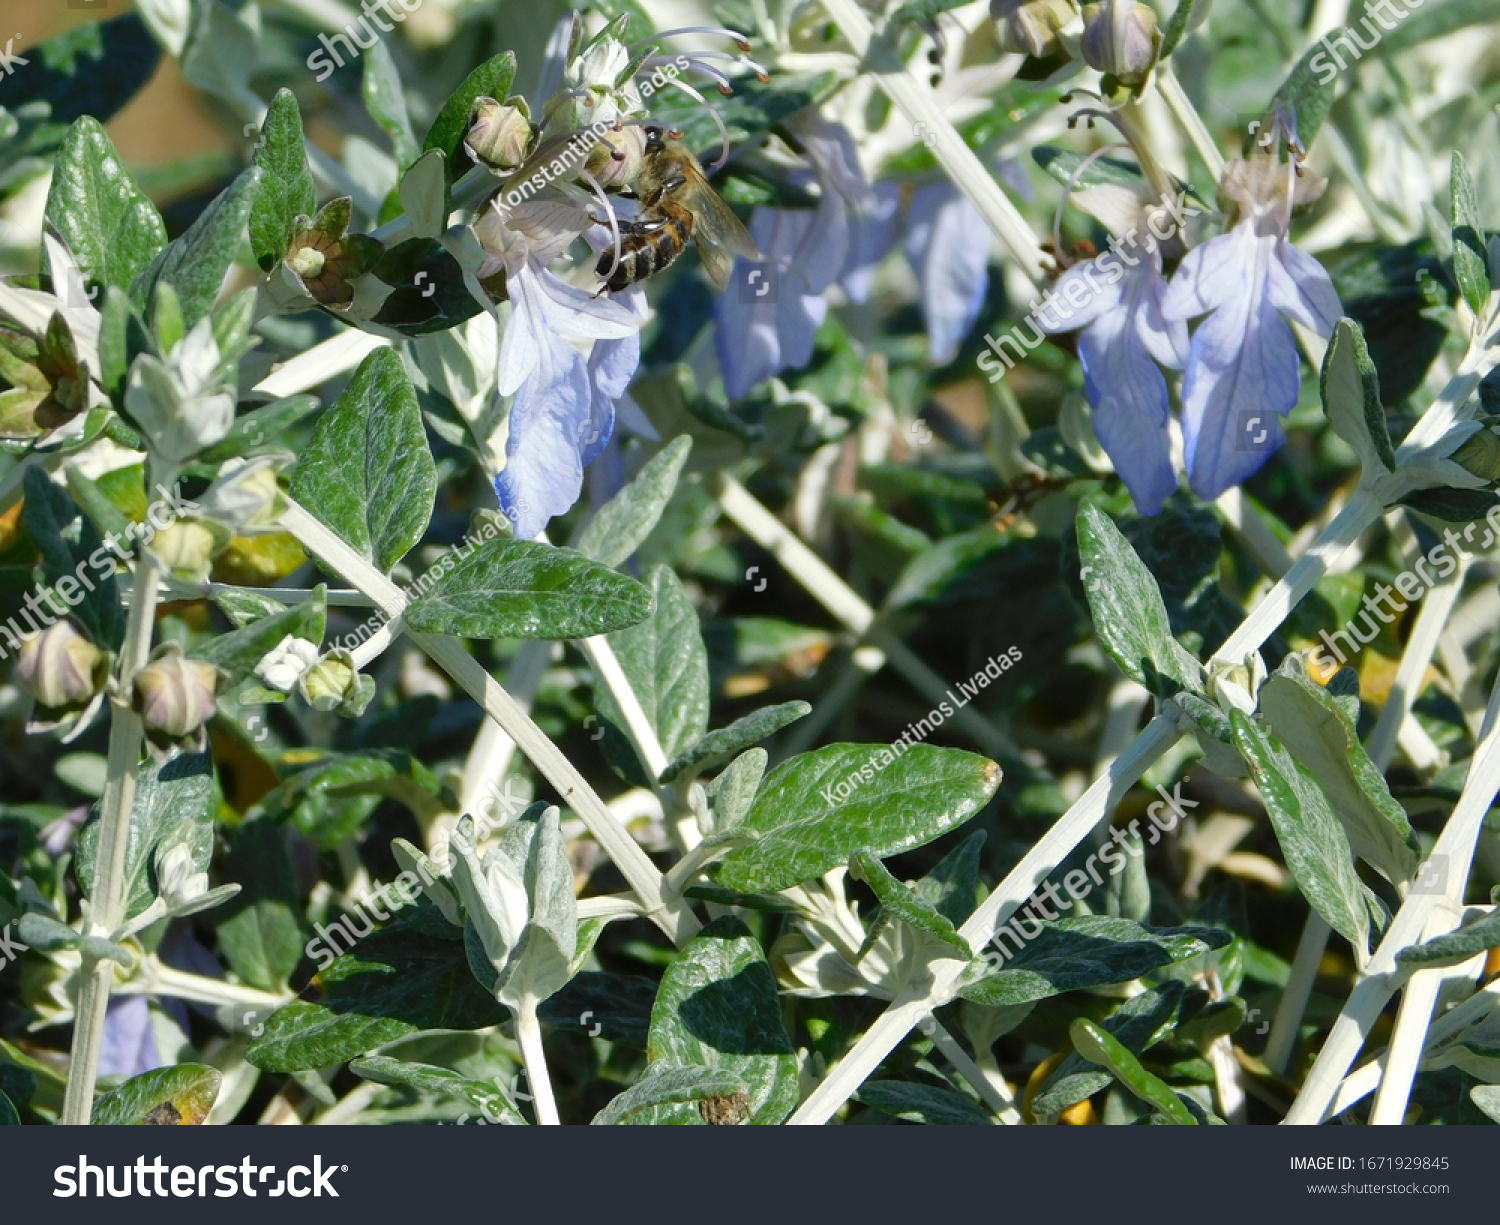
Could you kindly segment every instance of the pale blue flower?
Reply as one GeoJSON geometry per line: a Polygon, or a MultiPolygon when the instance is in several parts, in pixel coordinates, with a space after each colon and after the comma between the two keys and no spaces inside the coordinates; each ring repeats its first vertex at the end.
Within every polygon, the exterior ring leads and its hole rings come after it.
{"type": "Polygon", "coordinates": [[[906,253],[919,281],[919,299],[928,336],[931,361],[940,366],[952,361],[982,308],[988,281],[989,229],[974,203],[947,179],[917,189],[912,203],[905,245],[906,253]]]}
{"type": "Polygon", "coordinates": [[[901,190],[898,184],[887,180],[874,184],[872,201],[869,207],[851,217],[848,250],[845,265],[839,276],[839,285],[851,302],[862,303],[868,300],[878,268],[899,240],[902,225],[900,216],[901,190]]]}
{"type": "Polygon", "coordinates": [[[1300,358],[1288,318],[1327,339],[1343,311],[1327,271],[1288,242],[1292,204],[1315,196],[1322,186],[1299,168],[1295,125],[1279,113],[1262,144],[1246,161],[1236,160],[1226,172],[1221,190],[1240,206],[1240,219],[1230,231],[1189,252],[1175,274],[1163,306],[1167,317],[1179,321],[1209,313],[1194,335],[1182,392],[1186,465],[1193,490],[1210,501],[1258,471],[1283,440],[1279,422],[1296,404],[1300,389],[1300,358]],[[1293,154],[1284,165],[1279,159],[1282,137],[1289,136],[1293,154]]]}
{"type": "Polygon", "coordinates": [[[1178,486],[1170,454],[1168,387],[1159,365],[1179,370],[1189,360],[1186,324],[1166,319],[1161,305],[1169,289],[1162,276],[1161,251],[1133,251],[1128,241],[1097,258],[1070,268],[1060,279],[1043,307],[1034,305],[1038,331],[1054,334],[1082,328],[1077,344],[1096,434],[1142,514],[1155,515],[1178,486]]]}
{"type": "Polygon", "coordinates": [[[813,114],[796,129],[813,169],[821,194],[816,211],[757,207],[748,228],[765,259],[758,261],[739,260],[730,289],[715,302],[716,350],[729,399],[740,400],[758,383],[786,369],[799,369],[811,362],[816,334],[826,317],[827,305],[823,295],[844,270],[851,239],[850,211],[862,212],[874,206],[875,199],[858,166],[852,139],[846,130],[813,114]]]}
{"type": "Polygon", "coordinates": [[[506,466],[494,480],[498,500],[520,539],[535,538],[551,519],[567,511],[580,497],[583,467],[600,453],[613,431],[614,401],[623,392],[639,363],[640,295],[595,296],[559,280],[545,265],[589,224],[585,213],[568,205],[550,202],[523,205],[507,213],[492,209],[474,229],[491,258],[478,274],[486,277],[504,266],[511,312],[498,353],[497,394],[514,396],[507,425],[506,466]],[[568,340],[596,342],[588,362],[568,340]]]}

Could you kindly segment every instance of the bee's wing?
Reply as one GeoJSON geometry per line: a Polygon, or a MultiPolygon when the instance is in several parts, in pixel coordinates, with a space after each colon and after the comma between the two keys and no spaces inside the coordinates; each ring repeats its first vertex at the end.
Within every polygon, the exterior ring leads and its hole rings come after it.
{"type": "Polygon", "coordinates": [[[760,254],[752,237],[729,206],[700,173],[690,171],[684,193],[684,203],[694,215],[693,235],[705,268],[715,285],[722,291],[728,284],[737,254],[751,260],[760,259],[760,254]]]}

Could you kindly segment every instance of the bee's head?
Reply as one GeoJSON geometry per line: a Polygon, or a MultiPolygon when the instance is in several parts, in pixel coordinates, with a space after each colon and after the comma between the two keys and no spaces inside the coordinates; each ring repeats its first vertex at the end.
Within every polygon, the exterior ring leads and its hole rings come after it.
{"type": "Polygon", "coordinates": [[[645,152],[650,153],[660,153],[666,146],[667,130],[663,125],[652,124],[644,126],[645,140],[645,152]]]}

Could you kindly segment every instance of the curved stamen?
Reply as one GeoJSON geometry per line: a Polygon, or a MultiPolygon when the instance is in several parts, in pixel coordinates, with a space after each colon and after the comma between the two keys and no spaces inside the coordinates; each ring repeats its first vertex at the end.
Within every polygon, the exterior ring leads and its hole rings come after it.
{"type": "Polygon", "coordinates": [[[684,92],[705,107],[717,126],[721,136],[721,156],[709,169],[717,171],[728,161],[730,149],[730,139],[726,125],[716,109],[708,105],[707,101],[700,92],[686,82],[674,77],[668,83],[684,92]]]}
{"type": "Polygon", "coordinates": [[[613,258],[608,270],[600,277],[606,284],[612,278],[622,259],[622,244],[620,227],[614,208],[600,184],[586,169],[580,173],[603,206],[613,242],[613,258]]]}
{"type": "Polygon", "coordinates": [[[637,47],[649,42],[681,35],[698,34],[727,37],[735,41],[742,51],[747,52],[752,48],[747,36],[737,31],[723,27],[680,27],[661,32],[627,45],[627,49],[637,47]]]}
{"type": "MultiPolygon", "coordinates": [[[[682,57],[689,60],[688,69],[697,70],[712,78],[716,83],[720,93],[732,97],[733,89],[728,77],[722,72],[706,64],[699,62],[697,57],[682,57]]],[[[675,66],[676,57],[662,57],[645,60],[641,66],[641,71],[670,64],[675,66]]]]}
{"type": "MultiPolygon", "coordinates": [[[[729,61],[751,70],[762,84],[769,83],[769,75],[763,66],[746,55],[736,55],[728,52],[708,51],[696,51],[684,54],[690,65],[704,71],[712,71],[700,62],[710,60],[718,60],[729,61]]],[[[676,63],[677,57],[655,56],[643,63],[642,68],[662,66],[676,63]]]]}
{"type": "Polygon", "coordinates": [[[1112,151],[1130,148],[1127,142],[1115,142],[1104,146],[1087,156],[1075,169],[1071,175],[1056,209],[1052,232],[1054,252],[1054,257],[1060,268],[1066,269],[1071,266],[1072,261],[1064,254],[1061,238],[1060,225],[1065,207],[1082,176],[1093,163],[1112,151]]]}

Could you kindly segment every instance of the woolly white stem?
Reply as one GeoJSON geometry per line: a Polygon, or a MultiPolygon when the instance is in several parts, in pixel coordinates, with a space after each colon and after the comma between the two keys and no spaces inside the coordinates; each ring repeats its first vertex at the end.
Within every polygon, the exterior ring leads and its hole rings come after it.
{"type": "Polygon", "coordinates": [[[1178,81],[1170,59],[1157,64],[1155,78],[1159,95],[1192,143],[1216,184],[1221,179],[1226,168],[1226,162],[1198,112],[1178,81]]]}
{"type": "MultiPolygon", "coordinates": [[[[135,564],[134,591],[117,673],[119,696],[110,700],[111,718],[106,784],[101,801],[100,830],[95,875],[87,934],[108,936],[120,927],[125,913],[125,871],[145,724],[129,703],[134,676],[147,661],[154,627],[158,571],[151,554],[143,552],[135,564]]],[[[70,1065],[60,1123],[82,1126],[90,1121],[104,1028],[114,972],[114,961],[85,954],[81,963],[70,1065]]]]}
{"type": "Polygon", "coordinates": [[[529,1088],[532,1094],[538,1124],[559,1126],[560,1122],[544,1054],[541,1031],[537,1016],[536,1001],[528,997],[515,1012],[515,1032],[522,1056],[529,1088]]]}
{"type": "Polygon", "coordinates": [[[1310,909],[1301,935],[1290,974],[1274,1019],[1263,1058],[1266,1065],[1279,1075],[1285,1074],[1306,1007],[1331,930],[1318,913],[1310,909]]]}
{"type": "Polygon", "coordinates": [[[926,1031],[936,1047],[958,1073],[973,1086],[987,1106],[996,1114],[1003,1125],[1022,1125],[1024,1121],[1017,1107],[1013,1096],[1002,1079],[998,1083],[969,1056],[952,1035],[933,1017],[926,1031]]]}

